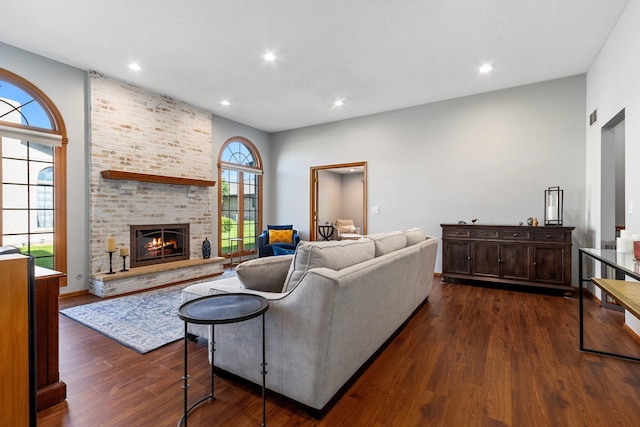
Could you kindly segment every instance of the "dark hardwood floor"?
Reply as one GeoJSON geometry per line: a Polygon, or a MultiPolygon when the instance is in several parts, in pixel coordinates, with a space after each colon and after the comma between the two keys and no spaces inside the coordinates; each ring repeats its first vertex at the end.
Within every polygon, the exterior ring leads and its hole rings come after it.
{"type": "MultiPolygon", "coordinates": [[[[614,426],[637,426],[640,421],[640,363],[579,352],[578,299],[514,289],[481,287],[461,284],[442,284],[436,277],[431,297],[322,420],[314,419],[297,406],[272,394],[267,394],[267,424],[271,426],[614,426]]],[[[38,413],[38,426],[175,426],[182,413],[183,342],[179,341],[145,355],[141,355],[65,317],[60,315],[61,376],[68,386],[68,401],[38,413]]],[[[216,378],[216,401],[203,404],[189,416],[189,426],[259,426],[261,422],[261,403],[259,389],[224,378],[216,378]]],[[[592,300],[586,300],[586,345],[640,356],[640,344],[624,329],[622,313],[601,308],[592,300]]],[[[190,396],[195,400],[206,394],[209,381],[206,347],[190,342],[189,357],[191,380],[190,396]]],[[[87,296],[61,300],[64,307],[94,300],[87,296]]]]}

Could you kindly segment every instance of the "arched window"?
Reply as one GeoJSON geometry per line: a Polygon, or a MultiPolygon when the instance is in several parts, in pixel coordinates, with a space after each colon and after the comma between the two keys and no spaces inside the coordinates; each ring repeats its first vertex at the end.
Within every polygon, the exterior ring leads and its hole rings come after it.
{"type": "Polygon", "coordinates": [[[256,148],[249,140],[241,137],[235,137],[226,141],[221,148],[218,166],[219,173],[218,188],[220,204],[219,215],[219,256],[232,257],[257,253],[257,237],[260,233],[262,228],[262,161],[256,148]]]}
{"type": "Polygon", "coordinates": [[[36,265],[66,272],[66,148],[67,140],[65,126],[58,109],[44,93],[31,83],[19,76],[0,68],[0,155],[2,162],[0,169],[2,184],[0,191],[0,207],[2,211],[0,218],[0,246],[16,246],[23,253],[36,257],[36,265]]]}

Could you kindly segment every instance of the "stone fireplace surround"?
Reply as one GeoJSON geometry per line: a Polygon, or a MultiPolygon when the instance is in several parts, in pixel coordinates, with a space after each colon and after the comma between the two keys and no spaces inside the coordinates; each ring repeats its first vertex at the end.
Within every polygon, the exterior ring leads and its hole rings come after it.
{"type": "Polygon", "coordinates": [[[190,105],[111,78],[95,72],[89,72],[90,111],[90,266],[91,270],[90,292],[101,297],[108,297],[183,282],[193,283],[221,273],[223,258],[214,256],[207,260],[202,259],[201,246],[205,236],[214,241],[214,204],[216,199],[212,177],[216,176],[212,154],[211,114],[190,105]],[[188,223],[190,227],[189,260],[134,268],[122,273],[122,258],[118,256],[120,246],[129,246],[130,224],[188,223]],[[116,251],[113,258],[113,274],[109,275],[109,257],[106,251],[106,240],[112,236],[116,238],[116,251]]]}

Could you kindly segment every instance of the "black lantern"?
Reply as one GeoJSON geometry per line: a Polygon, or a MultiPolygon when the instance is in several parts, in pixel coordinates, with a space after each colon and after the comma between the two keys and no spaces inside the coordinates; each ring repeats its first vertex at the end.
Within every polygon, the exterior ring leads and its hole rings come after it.
{"type": "Polygon", "coordinates": [[[544,226],[562,226],[563,222],[563,189],[562,191],[558,185],[554,187],[549,187],[545,192],[545,213],[544,226]]]}

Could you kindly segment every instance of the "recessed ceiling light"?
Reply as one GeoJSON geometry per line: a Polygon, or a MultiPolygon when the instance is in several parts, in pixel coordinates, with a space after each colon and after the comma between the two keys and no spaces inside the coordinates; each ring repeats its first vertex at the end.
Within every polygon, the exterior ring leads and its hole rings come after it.
{"type": "Polygon", "coordinates": [[[139,64],[135,63],[130,63],[128,66],[128,68],[134,71],[139,71],[141,70],[141,66],[139,64]]]}
{"type": "Polygon", "coordinates": [[[342,100],[336,100],[333,105],[336,107],[342,106],[344,105],[344,101],[342,100]]]}
{"type": "Polygon", "coordinates": [[[229,106],[230,104],[231,103],[227,100],[222,100],[221,103],[221,105],[225,106],[229,106]]]}
{"type": "Polygon", "coordinates": [[[494,67],[490,64],[483,64],[479,69],[480,72],[482,73],[486,73],[490,72],[493,68],[494,67]]]}
{"type": "Polygon", "coordinates": [[[268,52],[263,55],[263,59],[270,62],[274,61],[277,59],[276,55],[272,52],[268,52]]]}

